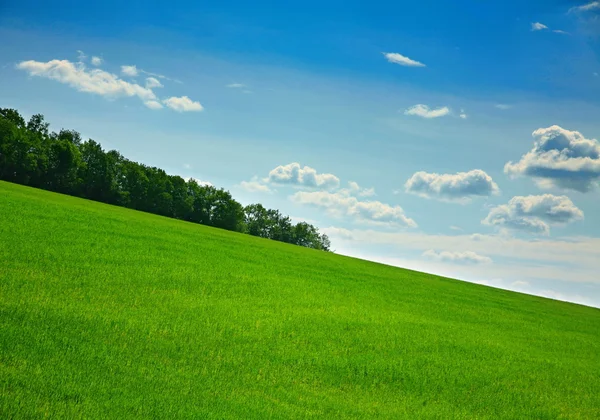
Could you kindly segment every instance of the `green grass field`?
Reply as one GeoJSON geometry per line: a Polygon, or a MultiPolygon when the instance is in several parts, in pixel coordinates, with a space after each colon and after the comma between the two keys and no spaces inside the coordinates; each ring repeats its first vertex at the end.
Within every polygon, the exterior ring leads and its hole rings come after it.
{"type": "Polygon", "coordinates": [[[600,419],[600,310],[592,308],[499,290],[211,228],[16,185],[0,182],[0,419],[43,418],[207,418],[214,419],[271,418],[518,419],[600,419]]]}

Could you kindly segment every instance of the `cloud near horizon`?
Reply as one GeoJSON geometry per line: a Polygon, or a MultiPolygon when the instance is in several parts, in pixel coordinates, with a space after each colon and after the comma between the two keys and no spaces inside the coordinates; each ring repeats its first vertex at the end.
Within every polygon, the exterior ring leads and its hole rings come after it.
{"type": "Polygon", "coordinates": [[[431,249],[424,252],[422,256],[430,259],[438,261],[462,264],[488,264],[492,262],[492,259],[486,256],[480,255],[472,251],[457,252],[447,251],[436,252],[436,251],[431,249]]]}
{"type": "Polygon", "coordinates": [[[404,210],[399,206],[393,206],[377,201],[362,201],[355,197],[349,194],[349,190],[341,190],[336,192],[322,191],[301,191],[293,194],[290,198],[295,202],[325,209],[332,217],[349,217],[356,222],[377,225],[382,225],[414,228],[418,226],[415,221],[404,214],[404,210]]]}

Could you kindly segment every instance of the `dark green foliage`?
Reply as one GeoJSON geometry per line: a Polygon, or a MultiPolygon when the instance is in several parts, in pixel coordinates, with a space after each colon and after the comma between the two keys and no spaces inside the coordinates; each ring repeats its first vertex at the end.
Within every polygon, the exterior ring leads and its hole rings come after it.
{"type": "Polygon", "coordinates": [[[308,225],[294,226],[289,218],[280,214],[278,210],[269,210],[258,204],[244,207],[225,190],[199,184],[193,180],[186,181],[181,177],[168,175],[164,170],[128,160],[114,150],[105,152],[100,144],[91,139],[83,142],[79,132],[63,129],[59,133],[49,132],[49,125],[41,114],[34,115],[27,123],[15,109],[0,109],[0,179],[26,185],[179,219],[299,245],[329,251],[329,239],[324,235],[319,235],[315,227],[308,225]]]}

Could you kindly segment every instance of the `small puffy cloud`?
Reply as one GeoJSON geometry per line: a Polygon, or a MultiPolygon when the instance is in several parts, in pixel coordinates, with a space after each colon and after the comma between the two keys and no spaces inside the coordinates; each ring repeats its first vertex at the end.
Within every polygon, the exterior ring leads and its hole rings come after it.
{"type": "Polygon", "coordinates": [[[492,262],[492,259],[486,256],[483,256],[471,251],[457,252],[445,251],[437,252],[431,249],[426,251],[421,255],[427,258],[438,261],[462,264],[488,264],[492,262]]]}
{"type": "Polygon", "coordinates": [[[95,66],[99,66],[103,63],[103,59],[101,57],[93,56],[91,59],[91,64],[95,66]]]}
{"type": "Polygon", "coordinates": [[[425,67],[425,64],[411,59],[398,53],[382,53],[390,63],[400,64],[398,65],[413,67],[425,67]]]}
{"type": "Polygon", "coordinates": [[[149,100],[151,101],[145,101],[144,104],[147,107],[154,110],[161,109],[163,108],[162,104],[160,102],[153,100],[149,100]]]}
{"type": "Polygon", "coordinates": [[[531,24],[531,30],[533,31],[537,31],[541,30],[548,29],[548,26],[538,22],[536,22],[531,24]]]}
{"type": "Polygon", "coordinates": [[[190,112],[194,111],[198,112],[204,109],[202,105],[199,102],[193,101],[187,96],[180,97],[171,97],[162,101],[168,107],[178,112],[190,112]]]}
{"type": "Polygon", "coordinates": [[[574,12],[584,12],[594,10],[600,10],[600,1],[592,1],[592,2],[582,5],[573,7],[569,9],[569,13],[574,12]]]}
{"type": "Polygon", "coordinates": [[[522,156],[520,162],[507,162],[504,168],[504,172],[513,177],[522,176],[532,177],[540,187],[545,188],[555,187],[583,192],[588,192],[595,188],[600,178],[600,143],[594,139],[586,139],[579,131],[570,131],[556,125],[546,128],[541,128],[533,132],[534,144],[532,150],[522,156]]]}
{"type": "Polygon", "coordinates": [[[157,79],[153,77],[150,77],[146,78],[146,87],[150,89],[155,88],[159,88],[163,87],[162,83],[157,79]]]}
{"type": "Polygon", "coordinates": [[[256,179],[254,179],[250,181],[243,181],[240,183],[240,187],[249,192],[256,193],[256,192],[265,193],[273,193],[273,189],[272,191],[269,186],[262,183],[256,179]]]}
{"type": "Polygon", "coordinates": [[[370,188],[366,189],[359,186],[359,184],[353,181],[349,181],[351,182],[348,182],[349,189],[352,193],[360,196],[367,197],[376,195],[375,192],[374,188],[370,188]]]}
{"type": "Polygon", "coordinates": [[[226,87],[231,88],[244,88],[245,86],[244,84],[238,83],[233,83],[226,85],[226,87]]]}
{"type": "Polygon", "coordinates": [[[585,214],[566,196],[557,196],[549,194],[535,196],[517,196],[512,198],[508,204],[502,205],[492,208],[487,217],[482,222],[483,224],[497,227],[503,229],[518,230],[538,234],[548,235],[550,231],[550,225],[565,225],[583,219],[585,214]]]}
{"type": "Polygon", "coordinates": [[[455,201],[465,203],[469,201],[471,197],[497,195],[500,191],[498,186],[487,173],[478,169],[467,172],[461,172],[454,174],[445,174],[429,173],[421,171],[414,174],[405,184],[405,191],[426,198],[431,198],[448,201],[455,201]]]}
{"type": "Polygon", "coordinates": [[[339,187],[340,182],[339,178],[332,174],[324,173],[320,174],[313,168],[306,166],[302,167],[299,163],[294,162],[286,165],[281,165],[270,171],[268,177],[268,182],[276,184],[286,184],[313,188],[330,189],[339,187]]]}
{"type": "Polygon", "coordinates": [[[67,60],[55,60],[57,59],[46,62],[40,62],[32,60],[24,61],[17,64],[17,68],[25,71],[32,76],[43,77],[68,85],[82,92],[97,94],[108,98],[129,97],[137,97],[144,101],[154,101],[157,99],[152,90],[134,83],[127,82],[115,75],[99,69],[92,69],[88,70],[83,63],[73,63],[67,60]]]}
{"type": "Polygon", "coordinates": [[[140,73],[135,65],[122,65],[121,67],[121,71],[123,75],[134,77],[138,75],[140,73]]]}
{"type": "Polygon", "coordinates": [[[459,117],[462,119],[467,119],[468,117],[468,116],[464,110],[462,108],[459,115],[459,117]]]}
{"type": "Polygon", "coordinates": [[[349,195],[345,192],[312,191],[312,192],[301,191],[292,195],[291,199],[298,203],[326,209],[332,216],[339,217],[350,217],[359,222],[368,223],[378,225],[409,227],[417,227],[416,222],[405,215],[403,209],[399,206],[393,206],[377,201],[361,201],[355,197],[349,195]]]}
{"type": "Polygon", "coordinates": [[[429,119],[434,118],[442,117],[450,114],[450,109],[446,106],[434,109],[430,109],[429,106],[423,104],[419,104],[412,106],[403,112],[406,115],[411,115],[429,119]]]}

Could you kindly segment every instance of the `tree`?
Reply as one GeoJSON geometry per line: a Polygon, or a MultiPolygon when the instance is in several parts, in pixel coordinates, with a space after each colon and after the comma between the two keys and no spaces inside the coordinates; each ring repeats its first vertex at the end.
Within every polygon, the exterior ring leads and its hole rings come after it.
{"type": "Polygon", "coordinates": [[[61,129],[59,133],[49,132],[49,125],[41,114],[34,114],[27,123],[15,109],[0,108],[0,179],[82,197],[229,230],[248,233],[257,236],[319,249],[329,250],[330,244],[326,235],[319,235],[317,228],[307,223],[293,225],[289,217],[282,215],[279,211],[265,208],[259,203],[244,207],[232,197],[228,191],[208,185],[200,185],[193,179],[185,180],[178,176],[168,175],[164,170],[128,160],[115,150],[105,152],[100,144],[90,139],[84,142],[79,133],[73,130],[61,129]]]}

